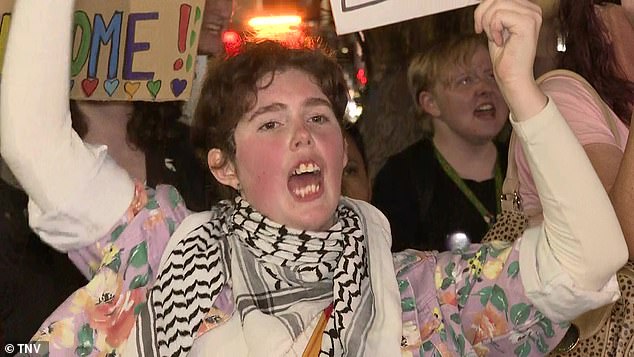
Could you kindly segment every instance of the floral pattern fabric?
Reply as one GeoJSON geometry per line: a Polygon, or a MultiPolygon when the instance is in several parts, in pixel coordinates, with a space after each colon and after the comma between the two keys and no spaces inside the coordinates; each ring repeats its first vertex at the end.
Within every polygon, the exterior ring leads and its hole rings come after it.
{"type": "Polygon", "coordinates": [[[72,258],[82,271],[91,271],[93,276],[88,284],[71,295],[43,324],[33,338],[34,341],[49,341],[50,356],[117,356],[133,327],[139,310],[145,303],[148,290],[153,284],[160,260],[168,240],[180,222],[189,214],[180,195],[172,186],[158,186],[156,191],[137,184],[135,197],[127,212],[107,235],[91,246],[72,253],[72,258]]]}
{"type": "Polygon", "coordinates": [[[466,250],[440,253],[409,250],[394,255],[403,313],[402,355],[415,357],[422,356],[542,356],[554,348],[566,332],[569,323],[557,324],[552,322],[533,306],[526,298],[519,273],[519,251],[520,239],[514,243],[496,241],[480,245],[472,245],[466,250]]]}
{"type": "MultiPolygon", "coordinates": [[[[442,253],[409,250],[393,255],[403,313],[403,336],[401,346],[403,356],[524,356],[544,355],[556,345],[566,331],[568,324],[554,324],[534,308],[525,296],[519,275],[519,241],[512,245],[500,242],[471,246],[468,250],[442,253]]],[[[148,290],[153,285],[163,252],[173,231],[189,213],[177,191],[171,186],[158,186],[156,191],[137,184],[135,199],[126,213],[107,235],[91,246],[72,253],[74,261],[85,271],[94,272],[91,281],[68,298],[44,323],[32,340],[49,341],[50,356],[119,356],[129,336],[139,312],[146,302],[148,290]]],[[[226,320],[231,309],[232,290],[228,287],[198,331],[197,338],[217,326],[220,320],[226,320]]]]}

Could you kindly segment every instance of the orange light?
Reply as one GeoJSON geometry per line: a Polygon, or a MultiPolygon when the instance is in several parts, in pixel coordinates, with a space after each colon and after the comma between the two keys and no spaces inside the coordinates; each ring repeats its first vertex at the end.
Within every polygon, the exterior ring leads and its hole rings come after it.
{"type": "Polygon", "coordinates": [[[252,34],[255,39],[267,39],[282,42],[291,47],[296,47],[305,42],[305,37],[302,18],[297,15],[280,15],[278,16],[268,16],[254,17],[248,20],[248,25],[253,29],[252,34]]]}
{"type": "Polygon", "coordinates": [[[275,16],[255,17],[248,20],[248,25],[257,30],[261,28],[280,27],[290,28],[295,26],[299,26],[302,22],[301,17],[296,15],[284,15],[280,16],[275,16]]]}
{"type": "Polygon", "coordinates": [[[285,15],[283,16],[277,16],[255,17],[250,19],[248,23],[253,29],[253,33],[256,38],[263,39],[283,40],[289,36],[293,37],[298,35],[301,31],[302,20],[300,16],[292,15],[285,15]]]}

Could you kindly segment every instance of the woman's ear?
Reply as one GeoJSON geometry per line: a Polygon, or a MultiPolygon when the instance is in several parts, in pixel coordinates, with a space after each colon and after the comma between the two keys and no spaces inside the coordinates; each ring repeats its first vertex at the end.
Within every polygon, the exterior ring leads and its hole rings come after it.
{"type": "Polygon", "coordinates": [[[439,117],[441,114],[440,108],[438,106],[436,100],[434,96],[431,92],[427,91],[421,91],[418,96],[418,104],[422,111],[428,114],[433,117],[439,117]]]}
{"type": "Polygon", "coordinates": [[[239,189],[239,181],[234,164],[229,160],[227,160],[221,149],[214,148],[209,151],[207,157],[209,169],[216,179],[219,182],[224,185],[229,186],[237,190],[239,189]]]}

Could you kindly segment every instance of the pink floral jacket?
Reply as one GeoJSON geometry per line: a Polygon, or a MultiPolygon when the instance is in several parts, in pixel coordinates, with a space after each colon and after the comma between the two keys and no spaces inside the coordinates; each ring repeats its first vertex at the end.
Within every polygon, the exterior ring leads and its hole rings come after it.
{"type": "MultiPolygon", "coordinates": [[[[494,243],[472,246],[466,251],[438,253],[408,250],[394,255],[396,276],[401,295],[403,318],[403,335],[401,348],[403,356],[541,356],[551,350],[562,337],[568,325],[554,324],[533,307],[525,296],[519,275],[519,244],[494,243]]],[[[70,255],[80,269],[93,274],[91,281],[72,295],[47,319],[34,337],[33,341],[49,341],[50,356],[117,356],[131,332],[140,309],[145,304],[148,290],[153,284],[163,251],[174,230],[189,213],[177,191],[171,186],[158,186],[156,191],[137,185],[135,199],[127,212],[105,237],[89,247],[74,252],[70,255]]],[[[199,327],[199,336],[210,329],[206,322],[199,327]]]]}

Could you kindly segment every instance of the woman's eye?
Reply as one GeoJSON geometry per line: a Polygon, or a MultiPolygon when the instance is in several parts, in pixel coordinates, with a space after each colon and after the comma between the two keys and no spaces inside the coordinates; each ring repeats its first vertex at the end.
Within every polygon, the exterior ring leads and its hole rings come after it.
{"type": "Polygon", "coordinates": [[[358,167],[354,164],[352,164],[349,162],[347,166],[345,166],[343,173],[344,176],[352,176],[356,175],[358,171],[358,167]]]}
{"type": "Polygon", "coordinates": [[[323,123],[328,121],[328,119],[326,116],[322,115],[315,115],[310,117],[310,121],[314,123],[323,123]]]}
{"type": "Polygon", "coordinates": [[[471,76],[463,76],[458,79],[457,82],[460,85],[467,85],[472,83],[473,81],[471,76]]]}
{"type": "Polygon", "coordinates": [[[270,121],[268,122],[266,122],[259,127],[259,130],[271,130],[276,128],[280,125],[278,122],[270,121]]]}

